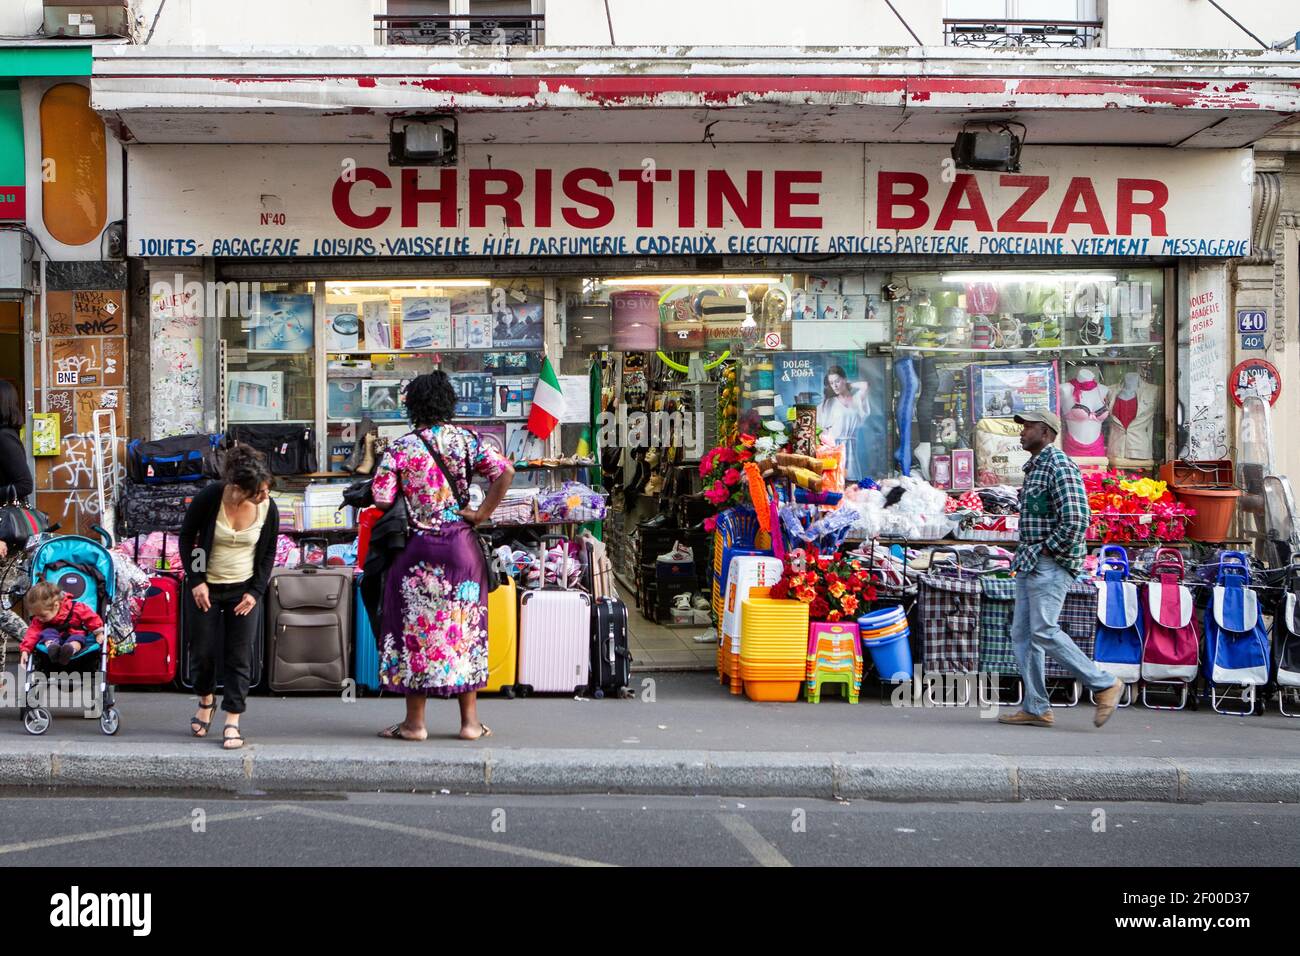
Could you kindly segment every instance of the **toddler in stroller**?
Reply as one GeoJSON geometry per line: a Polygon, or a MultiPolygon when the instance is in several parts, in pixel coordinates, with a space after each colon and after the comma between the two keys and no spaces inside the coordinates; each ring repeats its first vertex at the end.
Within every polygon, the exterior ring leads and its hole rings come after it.
{"type": "Polygon", "coordinates": [[[24,603],[31,622],[21,645],[21,664],[25,669],[29,655],[39,648],[54,665],[65,666],[89,646],[102,645],[104,638],[104,623],[95,611],[65,593],[56,584],[47,581],[36,584],[26,595],[24,603]]]}
{"type": "Polygon", "coordinates": [[[23,602],[32,621],[21,644],[22,668],[25,678],[24,703],[19,714],[27,731],[38,736],[46,732],[53,721],[50,706],[33,693],[38,671],[46,677],[44,684],[52,689],[56,683],[51,672],[56,669],[73,674],[69,681],[85,680],[79,675],[90,675],[98,702],[94,712],[86,715],[99,717],[102,732],[113,735],[121,726],[112,688],[107,681],[108,639],[103,618],[110,611],[117,591],[114,563],[109,551],[96,542],[76,536],[61,536],[45,540],[34,549],[29,574],[31,583],[23,602]]]}

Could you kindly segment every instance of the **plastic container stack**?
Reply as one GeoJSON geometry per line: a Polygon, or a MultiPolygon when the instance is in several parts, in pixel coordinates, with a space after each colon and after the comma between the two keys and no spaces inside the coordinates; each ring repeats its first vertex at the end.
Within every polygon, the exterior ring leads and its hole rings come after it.
{"type": "Polygon", "coordinates": [[[901,606],[894,606],[869,613],[859,618],[860,637],[862,646],[869,651],[882,682],[898,682],[911,680],[913,676],[913,663],[909,640],[909,629],[906,615],[901,606]]]}
{"type": "Polygon", "coordinates": [[[811,703],[819,703],[822,689],[825,685],[839,684],[842,688],[841,695],[851,703],[858,703],[863,675],[863,657],[858,624],[849,623],[813,622],[809,631],[805,697],[811,703]]]}
{"type": "Polygon", "coordinates": [[[740,675],[746,697],[756,701],[796,701],[806,680],[809,622],[808,605],[802,602],[759,597],[751,597],[743,603],[741,626],[740,675]]]}

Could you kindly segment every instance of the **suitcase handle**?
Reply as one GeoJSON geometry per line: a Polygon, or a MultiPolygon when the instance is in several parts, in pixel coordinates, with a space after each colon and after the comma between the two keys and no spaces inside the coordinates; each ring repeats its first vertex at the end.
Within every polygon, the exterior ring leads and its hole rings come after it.
{"type": "Polygon", "coordinates": [[[538,590],[547,590],[545,578],[545,566],[548,542],[555,541],[565,545],[561,550],[561,563],[557,578],[557,590],[569,591],[567,580],[570,559],[567,546],[568,540],[563,535],[553,534],[545,534],[539,537],[539,579],[538,590]]]}

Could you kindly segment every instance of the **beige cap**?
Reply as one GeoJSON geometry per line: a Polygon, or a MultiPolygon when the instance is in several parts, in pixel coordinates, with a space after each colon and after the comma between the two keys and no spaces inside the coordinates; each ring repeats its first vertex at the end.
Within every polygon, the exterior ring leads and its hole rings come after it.
{"type": "Polygon", "coordinates": [[[1013,417],[1015,422],[1022,425],[1031,422],[1040,422],[1045,424],[1057,434],[1061,434],[1061,424],[1059,416],[1049,411],[1028,411],[1017,414],[1013,417]]]}

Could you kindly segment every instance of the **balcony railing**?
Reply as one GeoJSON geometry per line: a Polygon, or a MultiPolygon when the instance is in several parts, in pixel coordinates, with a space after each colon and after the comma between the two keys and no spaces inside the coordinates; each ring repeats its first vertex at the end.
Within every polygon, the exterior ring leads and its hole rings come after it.
{"type": "Polygon", "coordinates": [[[541,45],[544,37],[544,14],[518,14],[490,18],[459,15],[423,15],[417,16],[375,15],[374,20],[379,43],[383,45],[399,45],[408,44],[461,46],[480,45],[541,45]]]}
{"type": "Polygon", "coordinates": [[[1099,21],[992,20],[943,19],[945,46],[1004,47],[1091,48],[1099,44],[1103,23],[1099,21]]]}

